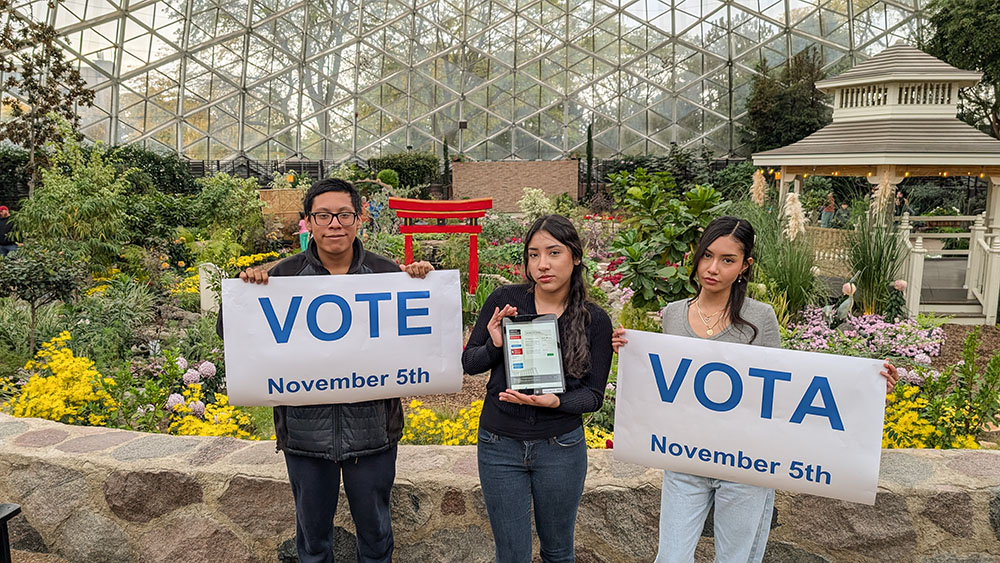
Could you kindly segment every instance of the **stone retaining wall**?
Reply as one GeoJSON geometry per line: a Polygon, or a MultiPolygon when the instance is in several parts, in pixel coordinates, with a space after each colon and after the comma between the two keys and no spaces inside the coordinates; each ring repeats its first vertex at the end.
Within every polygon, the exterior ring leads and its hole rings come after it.
{"type": "MultiPolygon", "coordinates": [[[[55,553],[73,562],[164,561],[286,561],[294,531],[294,510],[281,456],[272,443],[208,437],[177,437],[65,425],[34,419],[17,419],[0,414],[0,501],[22,504],[23,514],[10,523],[13,545],[22,550],[55,553]]],[[[1000,451],[884,451],[879,495],[875,507],[780,492],[766,561],[793,562],[858,561],[994,563],[1000,561],[1000,451]]],[[[474,447],[401,446],[392,503],[397,562],[487,562],[492,556],[491,535],[479,488],[474,447]]],[[[577,524],[577,560],[582,563],[652,561],[656,547],[660,476],[657,471],[615,461],[609,451],[591,451],[588,477],[577,524]]],[[[352,527],[343,493],[337,521],[337,562],[354,561],[352,527]]],[[[704,536],[698,551],[698,561],[711,561],[712,539],[704,536]]]]}

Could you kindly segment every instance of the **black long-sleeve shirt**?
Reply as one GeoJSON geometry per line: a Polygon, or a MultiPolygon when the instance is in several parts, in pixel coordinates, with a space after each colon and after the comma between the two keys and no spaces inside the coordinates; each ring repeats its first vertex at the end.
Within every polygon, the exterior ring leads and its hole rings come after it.
{"type": "MultiPolygon", "coordinates": [[[[566,373],[566,391],[559,395],[560,405],[555,408],[538,407],[502,402],[498,397],[507,387],[503,350],[493,345],[487,326],[495,308],[510,305],[516,307],[519,315],[536,314],[533,294],[529,293],[525,284],[502,286],[493,292],[484,303],[462,356],[463,367],[466,373],[475,374],[491,371],[480,421],[480,427],[496,434],[524,440],[549,438],[569,432],[582,424],[582,413],[597,411],[602,405],[613,353],[611,344],[612,326],[609,316],[597,304],[586,303],[591,318],[586,330],[591,358],[590,369],[585,375],[566,373]]],[[[565,343],[566,327],[561,316],[559,322],[560,340],[565,343]]]]}
{"type": "Polygon", "coordinates": [[[9,216],[6,218],[0,218],[0,245],[9,245],[14,243],[9,239],[9,234],[11,231],[13,226],[10,222],[9,216]]]}

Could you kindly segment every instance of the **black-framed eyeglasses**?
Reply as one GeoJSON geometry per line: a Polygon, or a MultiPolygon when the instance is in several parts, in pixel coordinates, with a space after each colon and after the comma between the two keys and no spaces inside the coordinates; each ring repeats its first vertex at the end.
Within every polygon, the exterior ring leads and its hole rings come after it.
{"type": "Polygon", "coordinates": [[[346,227],[352,226],[356,221],[358,214],[354,212],[342,212],[338,213],[320,212],[309,213],[309,215],[312,219],[313,223],[319,226],[327,226],[331,224],[334,217],[336,217],[340,225],[346,227]]]}

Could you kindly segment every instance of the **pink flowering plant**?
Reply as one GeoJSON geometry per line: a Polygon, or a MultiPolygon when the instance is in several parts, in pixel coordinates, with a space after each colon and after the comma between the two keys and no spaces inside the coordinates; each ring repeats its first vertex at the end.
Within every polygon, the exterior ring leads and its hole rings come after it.
{"type": "Polygon", "coordinates": [[[808,307],[801,312],[801,321],[789,325],[783,333],[783,347],[797,350],[827,352],[841,355],[905,359],[916,364],[929,365],[932,357],[939,356],[945,336],[939,318],[921,316],[896,322],[889,322],[881,315],[874,314],[848,317],[844,324],[832,329],[823,318],[822,310],[814,307],[808,307]]]}

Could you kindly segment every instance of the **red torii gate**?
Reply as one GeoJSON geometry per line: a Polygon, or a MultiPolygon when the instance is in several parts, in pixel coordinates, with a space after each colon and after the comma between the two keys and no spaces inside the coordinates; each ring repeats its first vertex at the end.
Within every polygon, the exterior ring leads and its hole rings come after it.
{"type": "Polygon", "coordinates": [[[400,232],[404,234],[405,264],[413,263],[413,246],[412,235],[416,233],[466,233],[470,234],[469,253],[469,294],[475,294],[478,283],[478,234],[483,230],[476,220],[485,216],[486,211],[492,208],[492,198],[461,200],[448,200],[436,201],[390,197],[388,201],[389,208],[396,211],[398,217],[405,220],[405,224],[400,226],[400,232]],[[437,219],[439,224],[423,225],[413,224],[415,219],[437,219]],[[450,225],[444,223],[446,219],[460,219],[467,220],[468,224],[450,225]]]}

